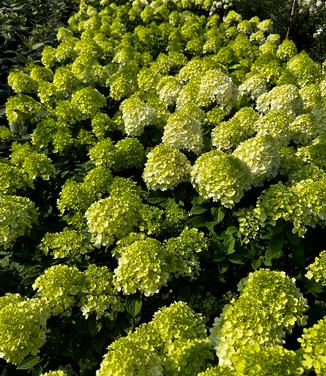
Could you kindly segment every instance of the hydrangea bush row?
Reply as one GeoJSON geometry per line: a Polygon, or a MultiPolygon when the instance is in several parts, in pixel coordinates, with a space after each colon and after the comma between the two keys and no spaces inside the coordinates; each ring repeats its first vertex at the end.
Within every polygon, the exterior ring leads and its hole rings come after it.
{"type": "Polygon", "coordinates": [[[9,73],[8,82],[15,94],[7,100],[6,113],[10,128],[1,128],[0,137],[5,145],[0,162],[0,250],[4,257],[0,264],[18,273],[21,282],[0,297],[0,357],[22,369],[32,368],[36,375],[96,375],[184,375],[300,375],[312,371],[321,376],[325,371],[325,350],[320,344],[325,336],[325,319],[313,313],[322,303],[325,286],[325,252],[318,246],[305,257],[303,246],[305,239],[321,232],[326,225],[326,78],[320,67],[303,51],[298,53],[294,42],[272,33],[272,22],[254,17],[246,21],[232,10],[222,20],[216,12],[222,6],[216,1],[109,1],[81,0],[79,11],[69,19],[69,26],[59,29],[57,47],[45,46],[40,64],[27,66],[9,73]],[[68,334],[60,339],[60,330],[68,334]]]}

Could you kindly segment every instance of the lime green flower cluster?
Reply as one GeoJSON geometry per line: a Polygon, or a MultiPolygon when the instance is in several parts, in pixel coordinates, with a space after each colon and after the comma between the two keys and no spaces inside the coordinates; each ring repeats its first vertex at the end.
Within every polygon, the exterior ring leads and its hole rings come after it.
{"type": "Polygon", "coordinates": [[[181,277],[179,276],[194,278],[200,270],[200,265],[198,257],[198,254],[206,250],[207,248],[207,243],[203,233],[194,228],[189,229],[187,226],[178,237],[169,238],[166,242],[165,247],[168,253],[169,272],[175,276],[173,277],[181,277]]]}
{"type": "Polygon", "coordinates": [[[305,324],[305,318],[304,313],[307,308],[307,302],[299,290],[295,285],[295,279],[288,278],[284,272],[270,271],[266,269],[263,269],[249,274],[247,278],[241,281],[238,286],[240,295],[237,299],[233,298],[229,304],[225,306],[220,317],[216,318],[213,328],[211,330],[211,340],[214,345],[220,364],[234,367],[233,362],[235,353],[241,357],[242,349],[246,346],[251,346],[254,342],[261,346],[270,345],[281,345],[286,334],[290,332],[296,323],[305,324]]]}
{"type": "Polygon", "coordinates": [[[8,164],[6,160],[0,162],[0,190],[1,194],[15,194],[19,191],[23,190],[27,184],[26,177],[20,169],[9,164],[8,164]]]}
{"type": "Polygon", "coordinates": [[[84,181],[80,183],[72,180],[68,180],[63,184],[57,203],[58,208],[62,214],[69,213],[77,214],[82,213],[94,202],[100,198],[109,191],[113,178],[112,174],[109,169],[104,166],[97,166],[88,172],[84,178],[84,181]]]}
{"type": "Polygon", "coordinates": [[[172,76],[163,76],[158,83],[156,87],[157,92],[160,99],[162,103],[163,103],[167,106],[174,106],[176,102],[178,96],[183,86],[181,80],[176,77],[172,76]]]}
{"type": "Polygon", "coordinates": [[[114,287],[113,274],[106,266],[99,267],[93,264],[90,264],[84,273],[85,281],[85,292],[80,301],[82,314],[87,319],[91,314],[95,314],[97,320],[103,317],[107,317],[111,320],[115,320],[117,313],[124,310],[124,306],[118,292],[114,287]]]}
{"type": "Polygon", "coordinates": [[[27,180],[30,180],[30,185],[33,186],[33,182],[37,179],[48,180],[55,174],[55,168],[52,163],[52,162],[46,155],[42,153],[37,153],[32,146],[26,143],[26,144],[13,143],[11,147],[12,152],[10,158],[12,163],[16,166],[20,168],[23,173],[27,175],[27,180]]]}
{"type": "Polygon", "coordinates": [[[10,195],[2,195],[0,198],[0,247],[6,249],[10,249],[16,242],[19,237],[26,235],[30,232],[34,224],[37,224],[38,215],[34,204],[29,198],[10,195]]]}
{"type": "Polygon", "coordinates": [[[201,316],[195,313],[183,302],[177,302],[155,313],[152,321],[137,328],[134,332],[130,333],[125,337],[119,339],[111,344],[108,349],[108,353],[105,355],[100,368],[97,372],[97,376],[111,375],[119,376],[123,376],[127,374],[142,375],[153,375],[157,376],[164,375],[172,376],[181,374],[187,376],[194,375],[203,370],[209,365],[213,358],[207,339],[204,322],[201,316]]]}
{"type": "Polygon", "coordinates": [[[159,292],[160,288],[165,285],[170,279],[180,277],[180,276],[194,278],[197,276],[200,269],[198,254],[207,249],[206,240],[203,233],[195,229],[190,229],[186,227],[179,236],[170,238],[163,243],[153,238],[146,238],[144,234],[132,233],[127,237],[118,242],[114,252],[118,257],[118,266],[115,270],[115,284],[118,290],[123,292],[128,295],[139,291],[146,296],[150,296],[159,292]]]}
{"type": "Polygon", "coordinates": [[[148,154],[143,174],[143,178],[149,190],[163,190],[172,189],[181,183],[189,181],[189,177],[191,165],[183,153],[173,148],[172,146],[164,144],[159,144],[152,149],[148,154]]]}
{"type": "Polygon", "coordinates": [[[322,251],[319,256],[315,258],[314,262],[310,264],[307,268],[307,272],[305,276],[309,279],[312,279],[316,281],[316,282],[320,282],[323,286],[326,286],[326,251],[322,251]]]}
{"type": "Polygon", "coordinates": [[[45,344],[47,331],[46,327],[47,321],[50,315],[46,303],[44,299],[30,299],[22,297],[18,294],[6,294],[0,298],[0,357],[11,363],[16,364],[20,363],[27,355],[36,355],[41,347],[45,344]]]}
{"type": "Polygon", "coordinates": [[[116,279],[116,286],[119,291],[123,291],[127,295],[135,293],[138,290],[146,296],[149,296],[159,292],[160,288],[166,284],[169,278],[169,266],[166,259],[167,259],[166,251],[162,243],[152,238],[148,238],[143,240],[139,240],[128,246],[121,249],[121,254],[118,260],[118,266],[114,271],[116,279]]]}
{"type": "Polygon", "coordinates": [[[18,71],[13,71],[9,73],[8,78],[8,85],[18,94],[24,93],[27,94],[31,94],[36,92],[38,86],[36,81],[27,74],[22,71],[16,70],[18,71]]]}
{"type": "Polygon", "coordinates": [[[238,146],[242,142],[254,136],[257,131],[259,115],[250,107],[244,107],[237,111],[232,118],[226,121],[221,122],[213,129],[211,134],[212,140],[212,145],[221,150],[225,151],[232,150],[238,146]]]}
{"type": "Polygon", "coordinates": [[[203,148],[203,131],[201,121],[204,117],[199,108],[195,108],[189,104],[184,106],[170,115],[164,129],[164,133],[162,138],[162,142],[175,148],[175,149],[182,150],[191,151],[198,155],[203,148]]]}
{"type": "Polygon", "coordinates": [[[86,87],[74,92],[71,98],[71,103],[73,107],[77,108],[82,114],[84,118],[90,118],[94,117],[97,112],[103,107],[104,107],[106,103],[106,99],[99,91],[95,89],[90,87],[86,87]]]}
{"type": "Polygon", "coordinates": [[[270,186],[259,198],[255,208],[243,209],[237,213],[240,225],[240,230],[245,237],[245,241],[256,237],[260,229],[267,226],[275,226],[276,222],[280,219],[291,222],[293,226],[293,232],[297,233],[299,236],[304,237],[308,227],[314,227],[318,225],[324,226],[324,222],[326,217],[325,194],[323,187],[326,182],[325,174],[317,180],[310,178],[297,182],[293,185],[287,186],[281,183],[270,186]]]}
{"type": "Polygon", "coordinates": [[[56,370],[58,371],[51,371],[44,373],[43,373],[39,376],[68,376],[68,375],[65,371],[61,370],[56,370]]]}
{"type": "Polygon", "coordinates": [[[40,250],[46,254],[52,254],[54,259],[61,258],[67,258],[75,260],[80,258],[84,255],[90,252],[93,248],[87,240],[83,234],[73,229],[66,227],[61,232],[53,233],[46,233],[42,239],[39,246],[40,250]]]}
{"type": "Polygon", "coordinates": [[[214,202],[220,201],[223,206],[230,208],[234,206],[243,196],[245,190],[249,189],[251,180],[251,174],[249,169],[246,164],[241,161],[236,157],[230,154],[226,154],[219,150],[214,150],[203,154],[197,159],[191,171],[191,177],[192,183],[196,188],[201,196],[205,198],[212,198],[214,202]]]}
{"type": "Polygon", "coordinates": [[[297,340],[301,343],[301,348],[303,352],[303,366],[308,370],[314,370],[317,376],[321,376],[325,374],[326,368],[326,351],[325,347],[326,335],[326,317],[322,318],[324,319],[319,320],[316,324],[309,328],[304,328],[302,337],[297,340]]]}
{"type": "Polygon", "coordinates": [[[232,154],[249,167],[251,175],[251,186],[259,186],[263,184],[265,180],[273,179],[277,175],[280,164],[280,158],[277,145],[272,137],[268,136],[258,136],[258,135],[243,142],[237,147],[232,154]]]}
{"type": "Polygon", "coordinates": [[[295,76],[298,83],[300,87],[306,86],[311,83],[315,83],[321,76],[321,72],[319,68],[317,63],[312,60],[304,50],[298,54],[292,57],[287,63],[287,67],[291,73],[295,76]]]}
{"type": "Polygon", "coordinates": [[[218,366],[211,368],[209,368],[205,371],[198,374],[198,376],[236,376],[236,371],[232,370],[231,368],[226,366],[222,366],[218,365],[218,366]]]}
{"type": "Polygon", "coordinates": [[[90,232],[92,241],[95,246],[109,246],[113,244],[116,239],[120,239],[125,236],[137,226],[140,220],[140,211],[142,207],[142,202],[139,196],[139,188],[131,180],[120,178],[124,180],[129,189],[127,189],[123,184],[121,187],[116,186],[111,187],[111,192],[110,196],[95,202],[89,207],[85,214],[86,219],[89,232],[90,232]]]}
{"type": "Polygon", "coordinates": [[[120,140],[115,144],[108,138],[100,139],[89,151],[90,158],[96,166],[104,165],[115,171],[118,170],[136,168],[141,168],[145,161],[145,151],[143,146],[138,139],[131,137],[127,137],[120,140]]]}
{"type": "Polygon", "coordinates": [[[71,308],[76,304],[81,293],[83,291],[85,282],[83,273],[79,271],[77,267],[73,266],[62,265],[55,265],[45,270],[43,274],[36,278],[33,284],[33,289],[37,291],[38,296],[45,299],[46,303],[50,310],[52,315],[59,315],[63,314],[69,316],[71,308]]]}
{"type": "Polygon", "coordinates": [[[296,86],[291,84],[277,86],[268,92],[261,94],[257,99],[257,109],[261,112],[266,113],[271,110],[284,110],[288,112],[292,112],[297,115],[303,112],[303,102],[299,90],[296,86]]]}

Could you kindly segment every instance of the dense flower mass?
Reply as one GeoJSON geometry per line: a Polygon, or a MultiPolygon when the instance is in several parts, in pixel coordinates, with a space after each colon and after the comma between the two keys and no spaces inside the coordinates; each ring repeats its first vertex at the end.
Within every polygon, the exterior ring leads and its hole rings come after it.
{"type": "MultiPolygon", "coordinates": [[[[322,236],[326,225],[326,92],[325,63],[319,65],[289,39],[273,32],[272,20],[248,19],[228,8],[240,9],[245,1],[218,0],[79,0],[79,8],[58,32],[55,46],[44,46],[41,60],[10,71],[8,82],[14,94],[5,105],[7,121],[0,129],[0,318],[0,358],[31,374],[49,376],[93,375],[102,376],[255,376],[316,374],[325,375],[325,321],[324,317],[325,254],[322,236]],[[296,337],[307,320],[309,324],[297,344],[296,337]]],[[[300,0],[297,5],[315,16],[321,8],[320,1],[300,0]]],[[[6,365],[3,372],[15,372],[6,365]]]]}
{"type": "Polygon", "coordinates": [[[0,298],[0,356],[9,362],[16,364],[20,362],[28,355],[36,355],[41,347],[45,344],[47,331],[46,326],[49,315],[49,311],[45,302],[43,299],[29,299],[19,296],[19,294],[7,294],[0,298]]]}
{"type": "Polygon", "coordinates": [[[268,344],[278,345],[282,344],[286,333],[291,331],[296,322],[304,323],[305,318],[304,313],[307,308],[307,304],[306,300],[295,285],[295,280],[290,278],[283,272],[270,271],[266,269],[262,269],[253,273],[250,273],[248,277],[240,282],[238,287],[240,294],[239,299],[232,299],[230,304],[226,305],[220,317],[216,318],[214,325],[211,331],[211,340],[214,345],[217,354],[219,358],[219,364],[234,367],[233,362],[235,353],[241,356],[242,348],[254,342],[260,345],[264,346],[268,344]]]}

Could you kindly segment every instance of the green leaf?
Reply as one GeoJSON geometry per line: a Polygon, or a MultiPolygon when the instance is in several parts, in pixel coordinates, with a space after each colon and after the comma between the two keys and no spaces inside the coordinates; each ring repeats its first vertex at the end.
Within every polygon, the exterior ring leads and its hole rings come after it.
{"type": "Polygon", "coordinates": [[[224,219],[225,215],[225,214],[222,209],[221,207],[215,208],[217,207],[215,207],[211,209],[211,214],[212,214],[214,219],[217,223],[218,224],[224,219]]]}
{"type": "Polygon", "coordinates": [[[239,227],[233,226],[229,226],[225,232],[226,235],[228,235],[232,234],[237,233],[239,229],[237,228],[239,227]]]}
{"type": "Polygon", "coordinates": [[[40,361],[41,360],[40,356],[33,356],[25,359],[21,362],[18,364],[17,369],[22,370],[27,370],[32,368],[37,365],[40,361]]]}
{"type": "Polygon", "coordinates": [[[265,258],[264,262],[266,266],[271,266],[272,264],[272,260],[274,259],[278,259],[283,256],[282,247],[283,249],[284,243],[284,237],[279,234],[277,234],[272,236],[270,243],[267,249],[265,254],[265,258]]]}
{"type": "Polygon", "coordinates": [[[188,226],[200,228],[198,227],[206,227],[206,220],[204,216],[196,216],[192,218],[190,218],[187,222],[188,226]]]}
{"type": "Polygon", "coordinates": [[[194,205],[191,210],[190,213],[190,215],[199,215],[204,213],[208,211],[209,209],[198,205],[194,205]]]}
{"type": "Polygon", "coordinates": [[[130,296],[132,297],[128,297],[126,301],[126,310],[129,315],[133,318],[137,318],[140,315],[142,307],[142,300],[140,296],[130,296]]]}
{"type": "Polygon", "coordinates": [[[241,256],[240,256],[236,254],[232,254],[232,255],[228,257],[228,259],[231,263],[240,265],[244,265],[245,264],[241,256]]]}

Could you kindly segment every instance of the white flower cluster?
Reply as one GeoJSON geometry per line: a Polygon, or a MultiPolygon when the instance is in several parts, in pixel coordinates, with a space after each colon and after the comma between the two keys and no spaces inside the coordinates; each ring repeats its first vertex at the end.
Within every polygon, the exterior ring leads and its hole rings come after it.
{"type": "Polygon", "coordinates": [[[203,147],[203,133],[201,121],[200,120],[205,116],[201,116],[200,109],[193,109],[190,104],[186,105],[169,116],[167,123],[165,126],[162,141],[165,144],[170,145],[176,149],[181,150],[193,151],[195,154],[199,154],[203,147]],[[198,117],[195,112],[199,112],[198,117]]]}
{"type": "Polygon", "coordinates": [[[147,126],[155,124],[157,115],[155,110],[144,103],[139,98],[135,97],[131,97],[122,101],[120,108],[122,112],[122,116],[124,123],[125,127],[125,131],[128,136],[139,136],[143,133],[145,126],[147,126]]]}

